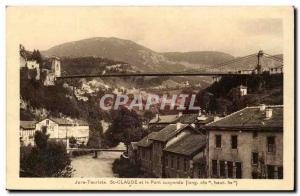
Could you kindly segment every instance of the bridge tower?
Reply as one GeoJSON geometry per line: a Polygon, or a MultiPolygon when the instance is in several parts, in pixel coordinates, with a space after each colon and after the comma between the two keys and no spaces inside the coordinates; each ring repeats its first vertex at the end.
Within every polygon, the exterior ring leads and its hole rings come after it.
{"type": "Polygon", "coordinates": [[[260,50],[257,54],[257,65],[256,69],[258,74],[262,74],[262,73],[263,69],[262,71],[261,59],[263,55],[264,54],[262,50],[260,50]]]}

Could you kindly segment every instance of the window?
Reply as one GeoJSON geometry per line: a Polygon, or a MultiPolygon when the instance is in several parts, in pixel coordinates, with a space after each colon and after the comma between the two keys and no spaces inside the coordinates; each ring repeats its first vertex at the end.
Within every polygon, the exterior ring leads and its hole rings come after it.
{"type": "Polygon", "coordinates": [[[215,147],[217,148],[221,148],[221,135],[216,135],[215,138],[215,147]]]}
{"type": "Polygon", "coordinates": [[[274,173],[274,166],[272,165],[267,165],[267,178],[270,179],[274,179],[275,178],[274,173]]]}
{"type": "Polygon", "coordinates": [[[258,179],[258,172],[257,171],[253,171],[252,174],[252,178],[254,179],[258,179]]]}
{"type": "Polygon", "coordinates": [[[255,132],[254,130],[253,134],[253,138],[257,138],[257,134],[258,135],[256,130],[255,132]]]}
{"type": "Polygon", "coordinates": [[[239,178],[237,179],[242,178],[242,173],[241,162],[235,162],[236,172],[236,178],[239,178]]]}
{"type": "Polygon", "coordinates": [[[45,126],[40,127],[42,128],[42,132],[45,133],[47,133],[47,127],[45,126]]]}
{"type": "Polygon", "coordinates": [[[283,179],[283,167],[281,166],[279,167],[278,168],[278,179],[283,179]]]}
{"type": "Polygon", "coordinates": [[[181,158],[177,157],[177,170],[181,169],[180,168],[180,159],[181,158]]]}
{"type": "Polygon", "coordinates": [[[227,163],[228,174],[228,178],[233,178],[233,162],[229,161],[227,163]]]}
{"type": "Polygon", "coordinates": [[[165,164],[168,168],[168,155],[166,155],[165,158],[165,164]]]}
{"type": "Polygon", "coordinates": [[[225,177],[225,161],[220,161],[220,175],[221,177],[225,177]]]}
{"type": "Polygon", "coordinates": [[[231,148],[233,149],[237,149],[238,141],[238,139],[236,135],[232,135],[231,138],[231,148]]]}
{"type": "Polygon", "coordinates": [[[257,165],[258,163],[258,152],[252,152],[252,163],[253,165],[257,165]]]}
{"type": "Polygon", "coordinates": [[[275,136],[271,136],[267,137],[267,144],[268,152],[275,152],[275,136]]]}
{"type": "Polygon", "coordinates": [[[199,162],[198,169],[198,176],[199,178],[203,178],[206,177],[206,167],[205,163],[201,162],[200,164],[199,162]]]}
{"type": "Polygon", "coordinates": [[[175,157],[171,156],[171,168],[174,168],[174,158],[175,157]]]}
{"type": "Polygon", "coordinates": [[[188,161],[185,157],[184,159],[184,171],[187,171],[188,169],[188,161]]]}
{"type": "Polygon", "coordinates": [[[212,174],[214,177],[218,176],[218,172],[217,165],[218,165],[217,160],[212,160],[212,174]]]}

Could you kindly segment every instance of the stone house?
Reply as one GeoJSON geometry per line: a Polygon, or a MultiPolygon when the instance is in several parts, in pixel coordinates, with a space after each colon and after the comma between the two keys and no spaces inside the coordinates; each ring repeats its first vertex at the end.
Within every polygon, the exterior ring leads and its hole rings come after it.
{"type": "Polygon", "coordinates": [[[156,117],[152,119],[149,123],[149,128],[152,128],[150,129],[158,131],[160,130],[167,126],[167,125],[172,124],[179,122],[183,124],[189,124],[194,127],[199,128],[208,123],[213,121],[213,117],[209,115],[202,114],[200,110],[199,113],[196,113],[184,114],[181,112],[177,113],[179,114],[171,115],[162,115],[156,114],[156,117]]]}
{"type": "Polygon", "coordinates": [[[182,124],[178,122],[178,123],[175,124],[171,124],[167,126],[158,132],[153,136],[148,139],[152,141],[152,173],[157,177],[165,177],[164,170],[164,155],[163,150],[169,145],[170,145],[186,135],[197,131],[191,126],[186,124],[182,124]]]}
{"type": "Polygon", "coordinates": [[[272,74],[282,74],[283,72],[283,66],[279,67],[277,67],[269,68],[269,73],[272,74]]]}
{"type": "Polygon", "coordinates": [[[61,62],[59,58],[57,57],[51,57],[44,61],[41,72],[43,83],[46,86],[50,86],[55,84],[56,77],[60,77],[61,75],[61,62]]]}
{"type": "Polygon", "coordinates": [[[40,67],[39,63],[38,63],[34,60],[28,60],[28,61],[23,57],[21,57],[19,58],[23,60],[20,60],[20,69],[22,78],[27,79],[31,79],[40,80],[40,67]]]}
{"type": "Polygon", "coordinates": [[[41,130],[46,129],[47,133],[48,135],[49,133],[49,139],[66,142],[68,147],[69,145],[69,140],[72,136],[73,137],[77,140],[77,144],[87,144],[87,143],[89,136],[89,127],[88,123],[82,120],[73,120],[65,118],[46,118],[36,123],[36,130],[41,130]]]}
{"type": "Polygon", "coordinates": [[[137,148],[137,152],[138,162],[140,165],[142,170],[148,173],[152,173],[152,158],[153,156],[152,151],[152,147],[153,141],[149,139],[152,138],[158,133],[156,132],[152,132],[143,138],[143,139],[136,143],[137,148]]]}
{"type": "Polygon", "coordinates": [[[28,145],[32,145],[33,147],[34,143],[35,126],[36,121],[20,121],[20,130],[19,135],[20,133],[20,139],[21,145],[27,146],[28,145]]]}
{"type": "Polygon", "coordinates": [[[239,111],[233,113],[215,122],[210,123],[204,126],[208,133],[208,169],[210,178],[243,178],[247,179],[256,178],[265,178],[272,179],[276,178],[283,179],[283,106],[270,106],[260,105],[262,106],[247,107],[239,111]]]}
{"type": "Polygon", "coordinates": [[[210,115],[202,114],[200,110],[199,113],[184,114],[180,115],[179,122],[183,124],[188,124],[194,127],[194,128],[198,128],[198,129],[202,127],[206,124],[212,122],[214,119],[214,117],[210,115]]]}
{"type": "Polygon", "coordinates": [[[185,136],[176,142],[172,144],[164,149],[164,162],[165,178],[207,178],[206,161],[207,154],[206,151],[206,135],[199,133],[190,133],[185,136]]]}
{"type": "Polygon", "coordinates": [[[149,125],[149,129],[158,131],[166,127],[167,125],[178,122],[180,116],[176,114],[172,115],[162,115],[156,114],[156,115],[151,121],[150,119],[149,125]]]}
{"type": "Polygon", "coordinates": [[[238,101],[236,100],[242,99],[240,98],[248,94],[248,90],[247,86],[241,85],[240,85],[236,87],[231,89],[228,94],[233,100],[234,101],[238,101]]]}

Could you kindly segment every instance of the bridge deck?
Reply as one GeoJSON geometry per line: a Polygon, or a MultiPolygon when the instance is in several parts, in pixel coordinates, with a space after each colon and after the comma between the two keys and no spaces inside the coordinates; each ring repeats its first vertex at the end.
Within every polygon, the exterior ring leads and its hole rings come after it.
{"type": "Polygon", "coordinates": [[[100,151],[115,152],[124,152],[127,150],[123,149],[99,149],[91,148],[89,149],[85,148],[67,148],[68,151],[100,151]]]}
{"type": "Polygon", "coordinates": [[[159,76],[229,76],[246,75],[250,75],[252,74],[240,73],[230,73],[212,72],[194,73],[187,73],[181,72],[183,73],[141,73],[123,74],[109,74],[105,75],[101,74],[87,75],[77,75],[65,76],[57,77],[57,79],[79,78],[91,78],[100,77],[104,78],[113,77],[136,77],[159,76]]]}

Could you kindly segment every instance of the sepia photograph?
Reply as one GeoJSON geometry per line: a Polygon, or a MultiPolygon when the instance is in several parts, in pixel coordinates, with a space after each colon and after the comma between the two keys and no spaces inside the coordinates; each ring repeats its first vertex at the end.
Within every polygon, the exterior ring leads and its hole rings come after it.
{"type": "Polygon", "coordinates": [[[8,6],[6,10],[7,32],[7,189],[70,190],[248,190],[294,190],[294,45],[294,7],[28,7],[8,6]]]}

